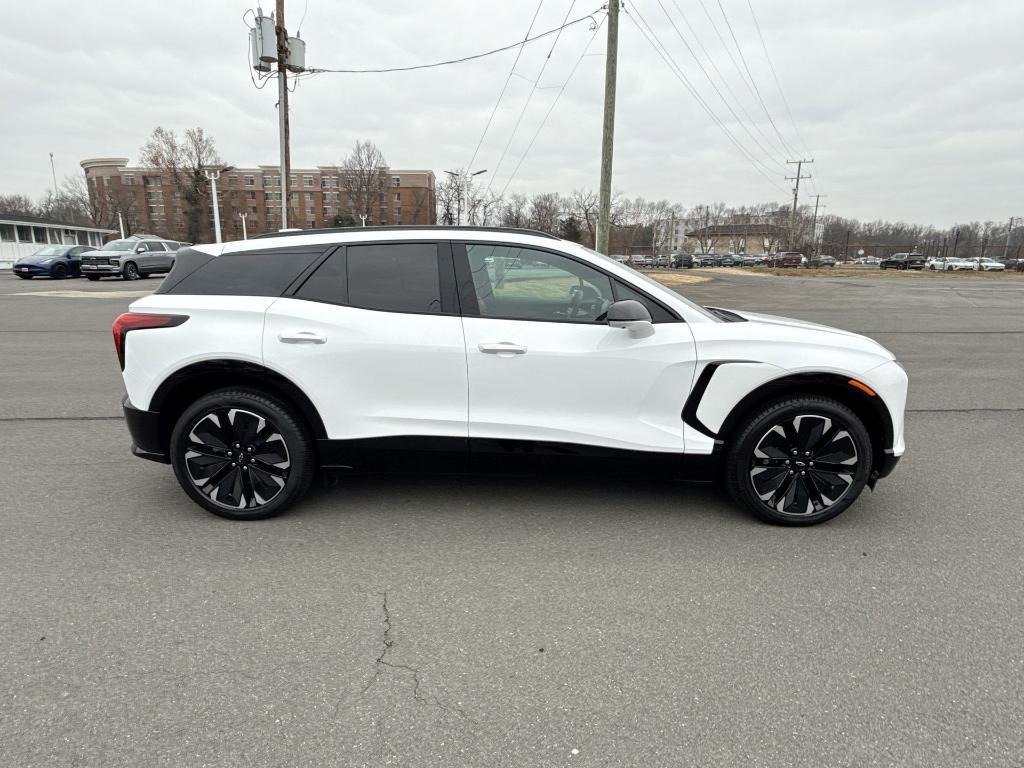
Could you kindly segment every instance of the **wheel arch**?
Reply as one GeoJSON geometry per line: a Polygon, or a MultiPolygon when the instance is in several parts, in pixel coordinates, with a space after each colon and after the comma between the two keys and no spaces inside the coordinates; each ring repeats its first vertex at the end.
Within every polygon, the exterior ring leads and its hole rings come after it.
{"type": "Polygon", "coordinates": [[[162,447],[166,450],[169,446],[171,433],[178,418],[191,403],[207,393],[227,387],[250,387],[274,396],[293,406],[315,440],[326,438],[326,430],[318,411],[306,394],[285,376],[259,364],[237,360],[219,359],[194,363],[174,372],[161,383],[150,401],[149,410],[159,413],[159,436],[162,447]]]}
{"type": "Polygon", "coordinates": [[[871,438],[873,458],[871,485],[885,462],[885,451],[892,447],[894,436],[892,420],[884,401],[877,394],[871,395],[850,383],[852,377],[823,372],[793,374],[769,381],[759,386],[743,397],[733,408],[726,417],[715,438],[725,444],[742,423],[745,416],[769,402],[785,396],[814,395],[829,397],[850,408],[864,424],[871,438]]]}

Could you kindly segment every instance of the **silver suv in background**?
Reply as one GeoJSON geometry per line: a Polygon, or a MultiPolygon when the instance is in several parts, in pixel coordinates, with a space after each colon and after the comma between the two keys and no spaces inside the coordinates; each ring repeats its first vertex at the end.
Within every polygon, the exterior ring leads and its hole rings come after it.
{"type": "Polygon", "coordinates": [[[99,251],[92,252],[82,257],[81,274],[92,282],[106,276],[116,276],[126,280],[134,280],[156,274],[165,274],[170,271],[174,264],[176,251],[181,247],[188,244],[176,241],[153,238],[131,237],[106,243],[99,251]]]}

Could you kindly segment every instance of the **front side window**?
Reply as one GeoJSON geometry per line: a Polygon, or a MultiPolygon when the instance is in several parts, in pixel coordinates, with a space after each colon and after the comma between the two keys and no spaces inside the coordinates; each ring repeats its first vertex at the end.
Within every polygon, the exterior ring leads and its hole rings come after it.
{"type": "Polygon", "coordinates": [[[515,246],[483,244],[467,244],[466,251],[481,316],[510,319],[588,323],[603,322],[608,306],[615,301],[609,276],[582,263],[561,255],[515,246]]]}

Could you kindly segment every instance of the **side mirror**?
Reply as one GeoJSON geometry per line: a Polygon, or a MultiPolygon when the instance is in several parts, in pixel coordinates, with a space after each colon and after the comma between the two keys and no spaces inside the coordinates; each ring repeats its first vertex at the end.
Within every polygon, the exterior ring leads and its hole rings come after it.
{"type": "Polygon", "coordinates": [[[144,252],[145,250],[145,246],[141,244],[139,246],[138,244],[134,250],[134,253],[139,254],[144,252]]]}
{"type": "Polygon", "coordinates": [[[610,327],[626,329],[632,338],[644,338],[654,334],[655,330],[650,313],[642,303],[634,300],[621,300],[610,305],[607,311],[607,322],[610,327]]]}

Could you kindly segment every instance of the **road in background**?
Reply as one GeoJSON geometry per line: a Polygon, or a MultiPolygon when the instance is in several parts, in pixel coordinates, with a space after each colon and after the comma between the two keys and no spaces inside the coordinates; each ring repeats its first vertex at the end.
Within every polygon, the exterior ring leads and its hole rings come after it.
{"type": "Polygon", "coordinates": [[[807,530],[771,528],[749,519],[711,489],[629,480],[589,482],[568,479],[403,477],[326,478],[291,515],[259,523],[233,523],[210,516],[186,500],[167,467],[130,458],[119,410],[122,388],[110,338],[109,323],[131,300],[103,294],[154,288],[156,281],[131,284],[0,280],[0,500],[0,748],[5,766],[365,765],[480,766],[790,765],[1019,766],[1024,760],[1024,616],[1019,449],[1024,427],[1024,285],[962,277],[954,286],[938,281],[750,277],[737,272],[682,290],[700,303],[788,315],[868,333],[896,351],[912,376],[907,455],[894,474],[840,518],[807,530]]]}

